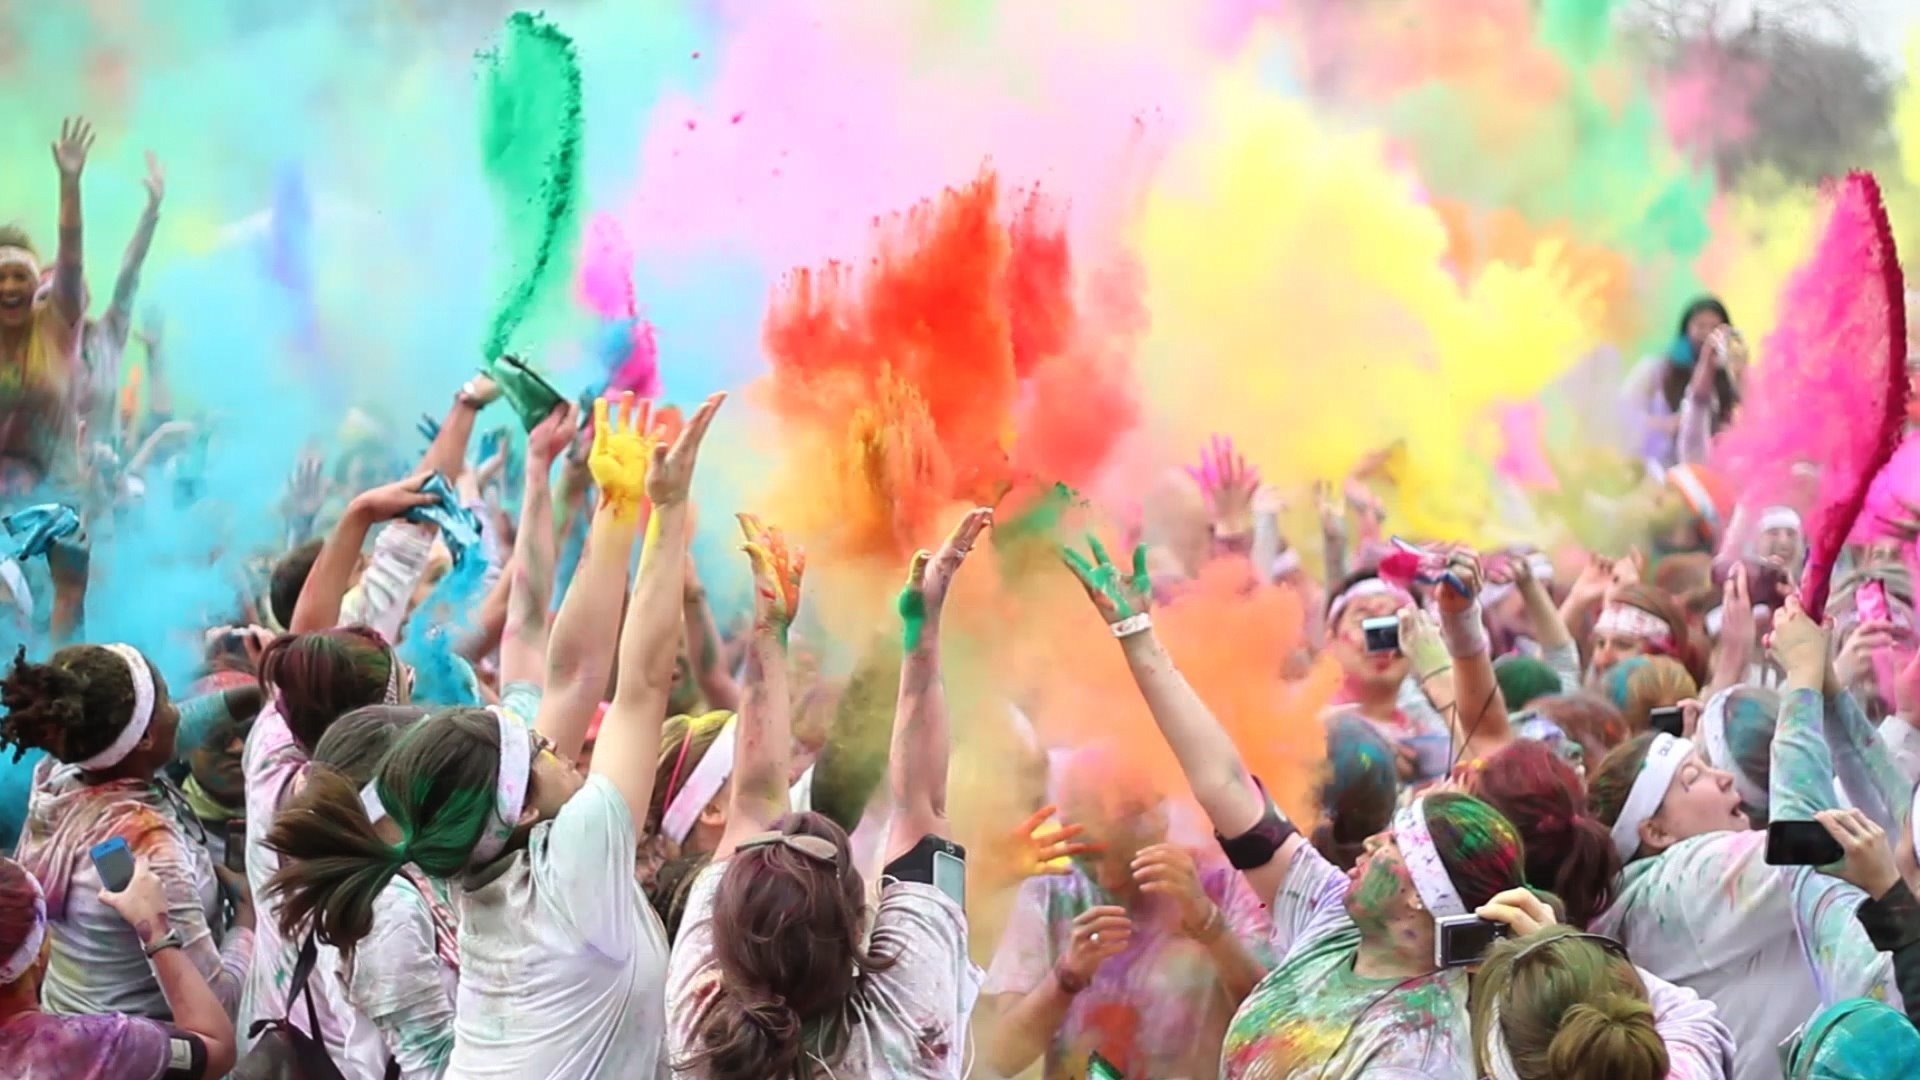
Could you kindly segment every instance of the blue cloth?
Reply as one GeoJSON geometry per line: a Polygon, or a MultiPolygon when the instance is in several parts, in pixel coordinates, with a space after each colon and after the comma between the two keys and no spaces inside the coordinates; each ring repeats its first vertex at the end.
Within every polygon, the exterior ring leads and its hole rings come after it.
{"type": "Polygon", "coordinates": [[[44,554],[53,543],[79,531],[81,524],[78,514],[70,507],[57,503],[44,503],[17,510],[0,520],[13,546],[12,557],[17,560],[24,561],[44,554]]]}
{"type": "Polygon", "coordinates": [[[1853,999],[1837,1003],[1817,1014],[1785,1058],[1787,1080],[1910,1080],[1920,1059],[1920,1033],[1904,1014],[1882,1002],[1865,999],[1853,999]]]}
{"type": "Polygon", "coordinates": [[[419,490],[435,497],[436,502],[407,511],[404,518],[413,523],[437,525],[456,566],[464,566],[473,558],[481,554],[481,522],[477,514],[463,506],[443,475],[434,473],[425,480],[419,490]]]}
{"type": "Polygon", "coordinates": [[[1670,364],[1684,370],[1692,370],[1697,360],[1697,351],[1690,339],[1683,334],[1676,336],[1665,353],[1670,364]]]}
{"type": "Polygon", "coordinates": [[[40,760],[47,756],[45,751],[37,749],[28,750],[18,762],[13,760],[11,748],[0,750],[0,853],[11,855],[16,846],[27,816],[33,773],[40,760]]]}

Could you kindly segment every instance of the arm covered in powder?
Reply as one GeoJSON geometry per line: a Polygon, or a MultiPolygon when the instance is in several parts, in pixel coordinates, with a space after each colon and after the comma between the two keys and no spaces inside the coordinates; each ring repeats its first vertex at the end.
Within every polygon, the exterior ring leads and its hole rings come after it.
{"type": "Polygon", "coordinates": [[[1733,1074],[1734,1041],[1731,1033],[1718,1016],[1717,1008],[1692,990],[1669,983],[1644,970],[1638,970],[1653,1010],[1656,1030],[1667,1048],[1669,1059],[1669,1080],[1728,1080],[1733,1074]]]}

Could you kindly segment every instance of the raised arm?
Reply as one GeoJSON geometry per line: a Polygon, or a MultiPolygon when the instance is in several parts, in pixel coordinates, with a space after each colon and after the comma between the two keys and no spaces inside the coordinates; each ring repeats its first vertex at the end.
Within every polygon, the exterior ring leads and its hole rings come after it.
{"type": "MultiPolygon", "coordinates": [[[[588,467],[599,480],[599,502],[592,514],[580,556],[553,623],[547,650],[545,688],[535,727],[564,756],[578,755],[593,717],[605,694],[619,637],[633,544],[646,517],[645,482],[647,448],[643,441],[651,436],[648,405],[639,403],[632,429],[617,428],[611,421],[605,399],[595,402],[588,467]]],[[[581,481],[573,486],[583,493],[587,485],[581,481]]]]}
{"type": "MultiPolygon", "coordinates": [[[[1220,837],[1238,838],[1260,825],[1269,807],[1228,732],[1183,677],[1155,636],[1151,619],[1152,589],[1145,546],[1136,547],[1131,574],[1116,569],[1099,540],[1089,537],[1091,559],[1069,549],[1064,552],[1065,561],[1086,590],[1110,631],[1118,638],[1134,678],[1159,729],[1173,751],[1194,796],[1220,837]]],[[[1265,865],[1242,871],[1262,902],[1271,905],[1285,879],[1294,851],[1304,842],[1295,831],[1265,865]]]]}
{"type": "Polygon", "coordinates": [[[787,675],[787,638],[797,610],[805,564],[804,551],[791,547],[778,529],[766,527],[750,514],[739,515],[755,583],[754,620],[747,661],[746,682],[740,708],[728,822],[714,860],[727,859],[740,841],[769,828],[789,807],[788,785],[792,753],[791,704],[787,675]]]}
{"type": "Polygon", "coordinates": [[[146,154],[147,176],[144,182],[148,195],[148,200],[127,247],[115,286],[103,323],[114,336],[114,345],[124,348],[131,326],[133,301],[138,288],[140,275],[157,227],[158,216],[165,190],[164,173],[155,155],[149,150],[146,154]]]}
{"type": "Polygon", "coordinates": [[[575,431],[571,406],[562,404],[529,433],[521,513],[508,575],[511,580],[506,619],[500,645],[500,675],[502,686],[512,682],[541,682],[545,674],[549,644],[548,622],[554,578],[555,554],[551,478],[553,460],[570,445],[575,431]]]}
{"type": "Polygon", "coordinates": [[[639,515],[642,494],[654,504],[639,570],[619,641],[617,690],[602,723],[590,769],[606,777],[622,792],[636,825],[646,820],[657,764],[661,728],[672,683],[680,635],[680,609],[689,526],[688,499],[700,444],[725,394],[715,394],[702,405],[670,449],[648,438],[635,426],[630,394],[621,438],[607,440],[604,459],[600,445],[595,449],[594,475],[604,498],[616,502],[622,514],[639,515]],[[630,482],[636,477],[642,481],[638,490],[630,482]]]}
{"type": "Polygon", "coordinates": [[[85,313],[86,304],[83,253],[82,205],[80,189],[81,174],[94,141],[94,130],[84,118],[74,117],[63,122],[60,137],[51,147],[60,182],[58,248],[51,299],[60,318],[77,332],[85,313]]]}
{"type": "Polygon", "coordinates": [[[741,689],[724,661],[720,635],[691,554],[688,555],[683,600],[683,613],[690,666],[708,708],[719,710],[739,710],[741,702],[741,689]]]}
{"type": "Polygon", "coordinates": [[[310,571],[296,603],[289,633],[316,632],[338,625],[342,602],[368,533],[375,524],[397,518],[410,509],[430,503],[433,499],[419,490],[427,475],[421,473],[404,480],[367,490],[353,499],[325,542],[310,571]]]}
{"type": "Polygon", "coordinates": [[[888,763],[893,809],[885,858],[890,863],[914,848],[925,835],[951,836],[946,814],[947,771],[950,750],[947,712],[940,672],[940,620],[953,577],[993,517],[990,508],[976,508],[968,513],[934,556],[922,550],[913,557],[907,583],[897,603],[903,622],[904,657],[888,763]]]}
{"type": "Polygon", "coordinates": [[[1463,550],[1452,555],[1448,569],[1452,580],[1460,584],[1442,584],[1437,595],[1441,635],[1453,660],[1455,715],[1459,733],[1456,758],[1486,756],[1512,741],[1505,703],[1494,674],[1480,600],[1481,568],[1477,556],[1463,550]]]}

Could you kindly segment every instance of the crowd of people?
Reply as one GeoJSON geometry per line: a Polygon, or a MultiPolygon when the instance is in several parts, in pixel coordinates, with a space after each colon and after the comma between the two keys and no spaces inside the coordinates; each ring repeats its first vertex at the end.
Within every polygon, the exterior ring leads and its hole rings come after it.
{"type": "Polygon", "coordinates": [[[910,559],[882,669],[893,722],[868,731],[834,701],[873,693],[873,670],[837,675],[791,635],[806,592],[806,556],[777,524],[741,515],[752,616],[722,633],[690,552],[699,459],[724,393],[681,416],[622,393],[552,407],[527,430],[519,492],[468,451],[481,417],[508,389],[485,373],[456,388],[420,459],[385,476],[303,463],[290,487],[288,542],[212,626],[190,685],[172,684],[142,645],[88,638],[90,558],[183,452],[155,336],[145,337],[144,395],[124,395],[133,298],[165,193],[160,166],[105,314],[89,319],[80,192],[92,129],[73,120],[53,145],[62,199],[52,265],[23,231],[0,229],[0,459],[16,552],[0,569],[22,635],[0,694],[0,1078],[150,1078],[631,1077],[1476,1078],[1515,1080],[1910,1077],[1920,1072],[1920,667],[1910,555],[1920,519],[1885,523],[1896,541],[1847,550],[1828,620],[1809,616],[1795,593],[1808,553],[1801,506],[1747,503],[1706,462],[1739,405],[1747,348],[1717,299],[1686,306],[1671,348],[1634,369],[1622,395],[1644,428],[1618,455],[1645,478],[1611,507],[1641,530],[1639,546],[1608,552],[1391,540],[1365,477],[1322,492],[1319,537],[1289,537],[1256,469],[1221,440],[1192,472],[1198,549],[1137,527],[1123,548],[1063,543],[1056,572],[1079,581],[1181,776],[1165,784],[1128,745],[1059,743],[1007,703],[1024,744],[1001,771],[1012,812],[968,851],[949,817],[950,722],[942,669],[943,609],[997,508],[956,506],[945,542],[910,559]],[[1245,591],[1290,590],[1308,611],[1301,654],[1271,657],[1275,672],[1337,669],[1317,799],[1289,815],[1155,632],[1200,576],[1225,572],[1245,591]],[[405,659],[430,621],[463,627],[444,672],[405,659]],[[1005,922],[988,938],[975,912],[998,901],[1005,922]],[[482,584],[451,599],[442,586],[470,569],[482,584]]]}

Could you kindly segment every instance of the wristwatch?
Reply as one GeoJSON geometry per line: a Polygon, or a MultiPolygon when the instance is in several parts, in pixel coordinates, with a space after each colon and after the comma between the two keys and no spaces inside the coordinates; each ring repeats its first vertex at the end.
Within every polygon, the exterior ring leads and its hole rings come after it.
{"type": "Polygon", "coordinates": [[[160,952],[172,948],[183,948],[183,939],[177,929],[171,929],[152,942],[144,945],[145,955],[150,959],[160,952]]]}

